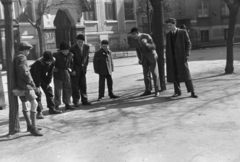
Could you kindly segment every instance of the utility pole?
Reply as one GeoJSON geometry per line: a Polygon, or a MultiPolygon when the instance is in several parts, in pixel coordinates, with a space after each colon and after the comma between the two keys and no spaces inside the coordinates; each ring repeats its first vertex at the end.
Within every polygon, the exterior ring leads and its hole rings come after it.
{"type": "Polygon", "coordinates": [[[17,97],[13,95],[12,91],[15,87],[15,80],[13,58],[14,60],[14,53],[13,26],[12,9],[13,11],[12,4],[13,0],[1,0],[2,3],[4,7],[5,30],[5,32],[6,50],[7,66],[7,79],[8,87],[9,107],[9,135],[12,135],[20,131],[19,118],[19,109],[17,97]]]}

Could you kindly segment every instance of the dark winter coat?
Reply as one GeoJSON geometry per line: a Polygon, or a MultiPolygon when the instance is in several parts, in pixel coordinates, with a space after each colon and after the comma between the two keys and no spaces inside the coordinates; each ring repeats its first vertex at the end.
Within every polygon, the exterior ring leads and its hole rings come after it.
{"type": "Polygon", "coordinates": [[[83,48],[82,53],[79,47],[78,48],[78,44],[75,44],[70,48],[69,53],[70,51],[73,55],[73,61],[74,59],[73,67],[73,71],[75,71],[79,69],[80,68],[81,70],[79,71],[83,71],[84,74],[86,74],[88,64],[89,60],[89,49],[90,49],[89,45],[85,44],[83,44],[83,48]]]}
{"type": "Polygon", "coordinates": [[[70,82],[70,72],[72,72],[73,60],[73,54],[71,53],[67,53],[69,54],[65,56],[60,50],[59,52],[57,52],[53,53],[53,58],[54,56],[56,60],[55,61],[55,67],[57,70],[57,72],[54,72],[54,79],[57,79],[58,80],[70,82]]]}
{"type": "Polygon", "coordinates": [[[174,65],[173,58],[173,52],[175,53],[176,65],[178,72],[179,78],[179,82],[184,82],[192,79],[191,78],[190,72],[188,67],[188,63],[187,61],[190,53],[191,47],[191,43],[188,34],[186,30],[177,29],[175,45],[172,48],[171,41],[171,32],[168,32],[166,35],[166,57],[167,77],[167,82],[174,82],[174,70],[173,63],[174,65]]]}
{"type": "Polygon", "coordinates": [[[53,71],[55,59],[54,57],[54,61],[50,64],[46,64],[43,59],[43,57],[41,57],[30,66],[31,67],[30,71],[33,79],[36,86],[36,87],[40,87],[42,83],[43,84],[47,85],[51,83],[53,75],[53,71]]]}
{"type": "Polygon", "coordinates": [[[17,87],[22,90],[27,90],[36,88],[32,78],[31,73],[30,73],[28,64],[26,56],[21,53],[19,53],[14,59],[15,72],[16,80],[17,87]]]}
{"type": "Polygon", "coordinates": [[[95,53],[93,61],[94,69],[95,73],[99,74],[100,75],[111,75],[113,70],[114,70],[114,67],[111,53],[110,49],[108,52],[104,51],[102,48],[95,52],[95,53]]]}

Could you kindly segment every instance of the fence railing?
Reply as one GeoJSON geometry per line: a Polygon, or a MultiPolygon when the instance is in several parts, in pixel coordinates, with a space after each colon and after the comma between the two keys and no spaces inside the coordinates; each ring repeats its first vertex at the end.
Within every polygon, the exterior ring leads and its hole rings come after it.
{"type": "MultiPolygon", "coordinates": [[[[124,55],[128,55],[129,47],[128,43],[125,41],[121,41],[117,42],[111,42],[109,43],[109,47],[112,52],[113,55],[121,54],[124,55]]],[[[101,43],[93,43],[91,44],[90,45],[90,53],[94,53],[96,51],[101,47],[101,43]]]]}

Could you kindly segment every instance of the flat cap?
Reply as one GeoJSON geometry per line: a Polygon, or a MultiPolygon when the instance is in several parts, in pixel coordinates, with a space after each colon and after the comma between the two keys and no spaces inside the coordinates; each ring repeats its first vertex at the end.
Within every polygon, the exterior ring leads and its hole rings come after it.
{"type": "Polygon", "coordinates": [[[20,43],[18,47],[19,52],[20,51],[29,50],[33,48],[33,47],[30,43],[23,41],[21,42],[20,43]]]}
{"type": "Polygon", "coordinates": [[[176,19],[174,18],[169,18],[169,19],[165,21],[165,23],[169,23],[176,24],[176,19]]]}

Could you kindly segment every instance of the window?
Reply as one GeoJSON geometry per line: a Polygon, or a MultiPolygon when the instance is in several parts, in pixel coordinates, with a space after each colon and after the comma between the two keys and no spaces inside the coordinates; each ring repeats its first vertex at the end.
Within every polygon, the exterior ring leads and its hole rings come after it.
{"type": "MultiPolygon", "coordinates": [[[[22,11],[22,7],[19,5],[19,1],[15,1],[13,2],[14,8],[14,18],[20,22],[28,22],[28,21],[22,11]]],[[[22,6],[25,7],[25,10],[28,16],[31,21],[34,21],[33,3],[31,1],[27,0],[22,0],[24,1],[20,1],[22,2],[22,6]]]]}
{"type": "Polygon", "coordinates": [[[105,5],[105,10],[106,20],[116,20],[116,16],[115,5],[115,0],[106,0],[105,5]]]}
{"type": "Polygon", "coordinates": [[[96,9],[95,5],[96,7],[95,0],[88,0],[88,3],[91,9],[91,11],[88,11],[84,12],[84,20],[88,20],[92,21],[97,20],[96,17],[96,9]]]}
{"type": "Polygon", "coordinates": [[[125,0],[124,3],[125,16],[125,20],[135,20],[134,15],[134,4],[133,0],[125,0]]]}
{"type": "Polygon", "coordinates": [[[200,0],[198,6],[198,17],[209,17],[209,5],[208,0],[200,0]]]}
{"type": "Polygon", "coordinates": [[[209,31],[207,30],[202,30],[201,33],[201,42],[209,42],[209,31]]]}
{"type": "Polygon", "coordinates": [[[149,30],[148,21],[147,17],[142,17],[142,26],[143,24],[142,28],[142,32],[145,33],[149,33],[149,30]]]}
{"type": "Polygon", "coordinates": [[[228,29],[224,29],[224,40],[227,40],[228,38],[228,29]]]}
{"type": "Polygon", "coordinates": [[[229,10],[225,2],[223,1],[225,0],[222,0],[221,11],[222,16],[229,16],[229,10]]]}

